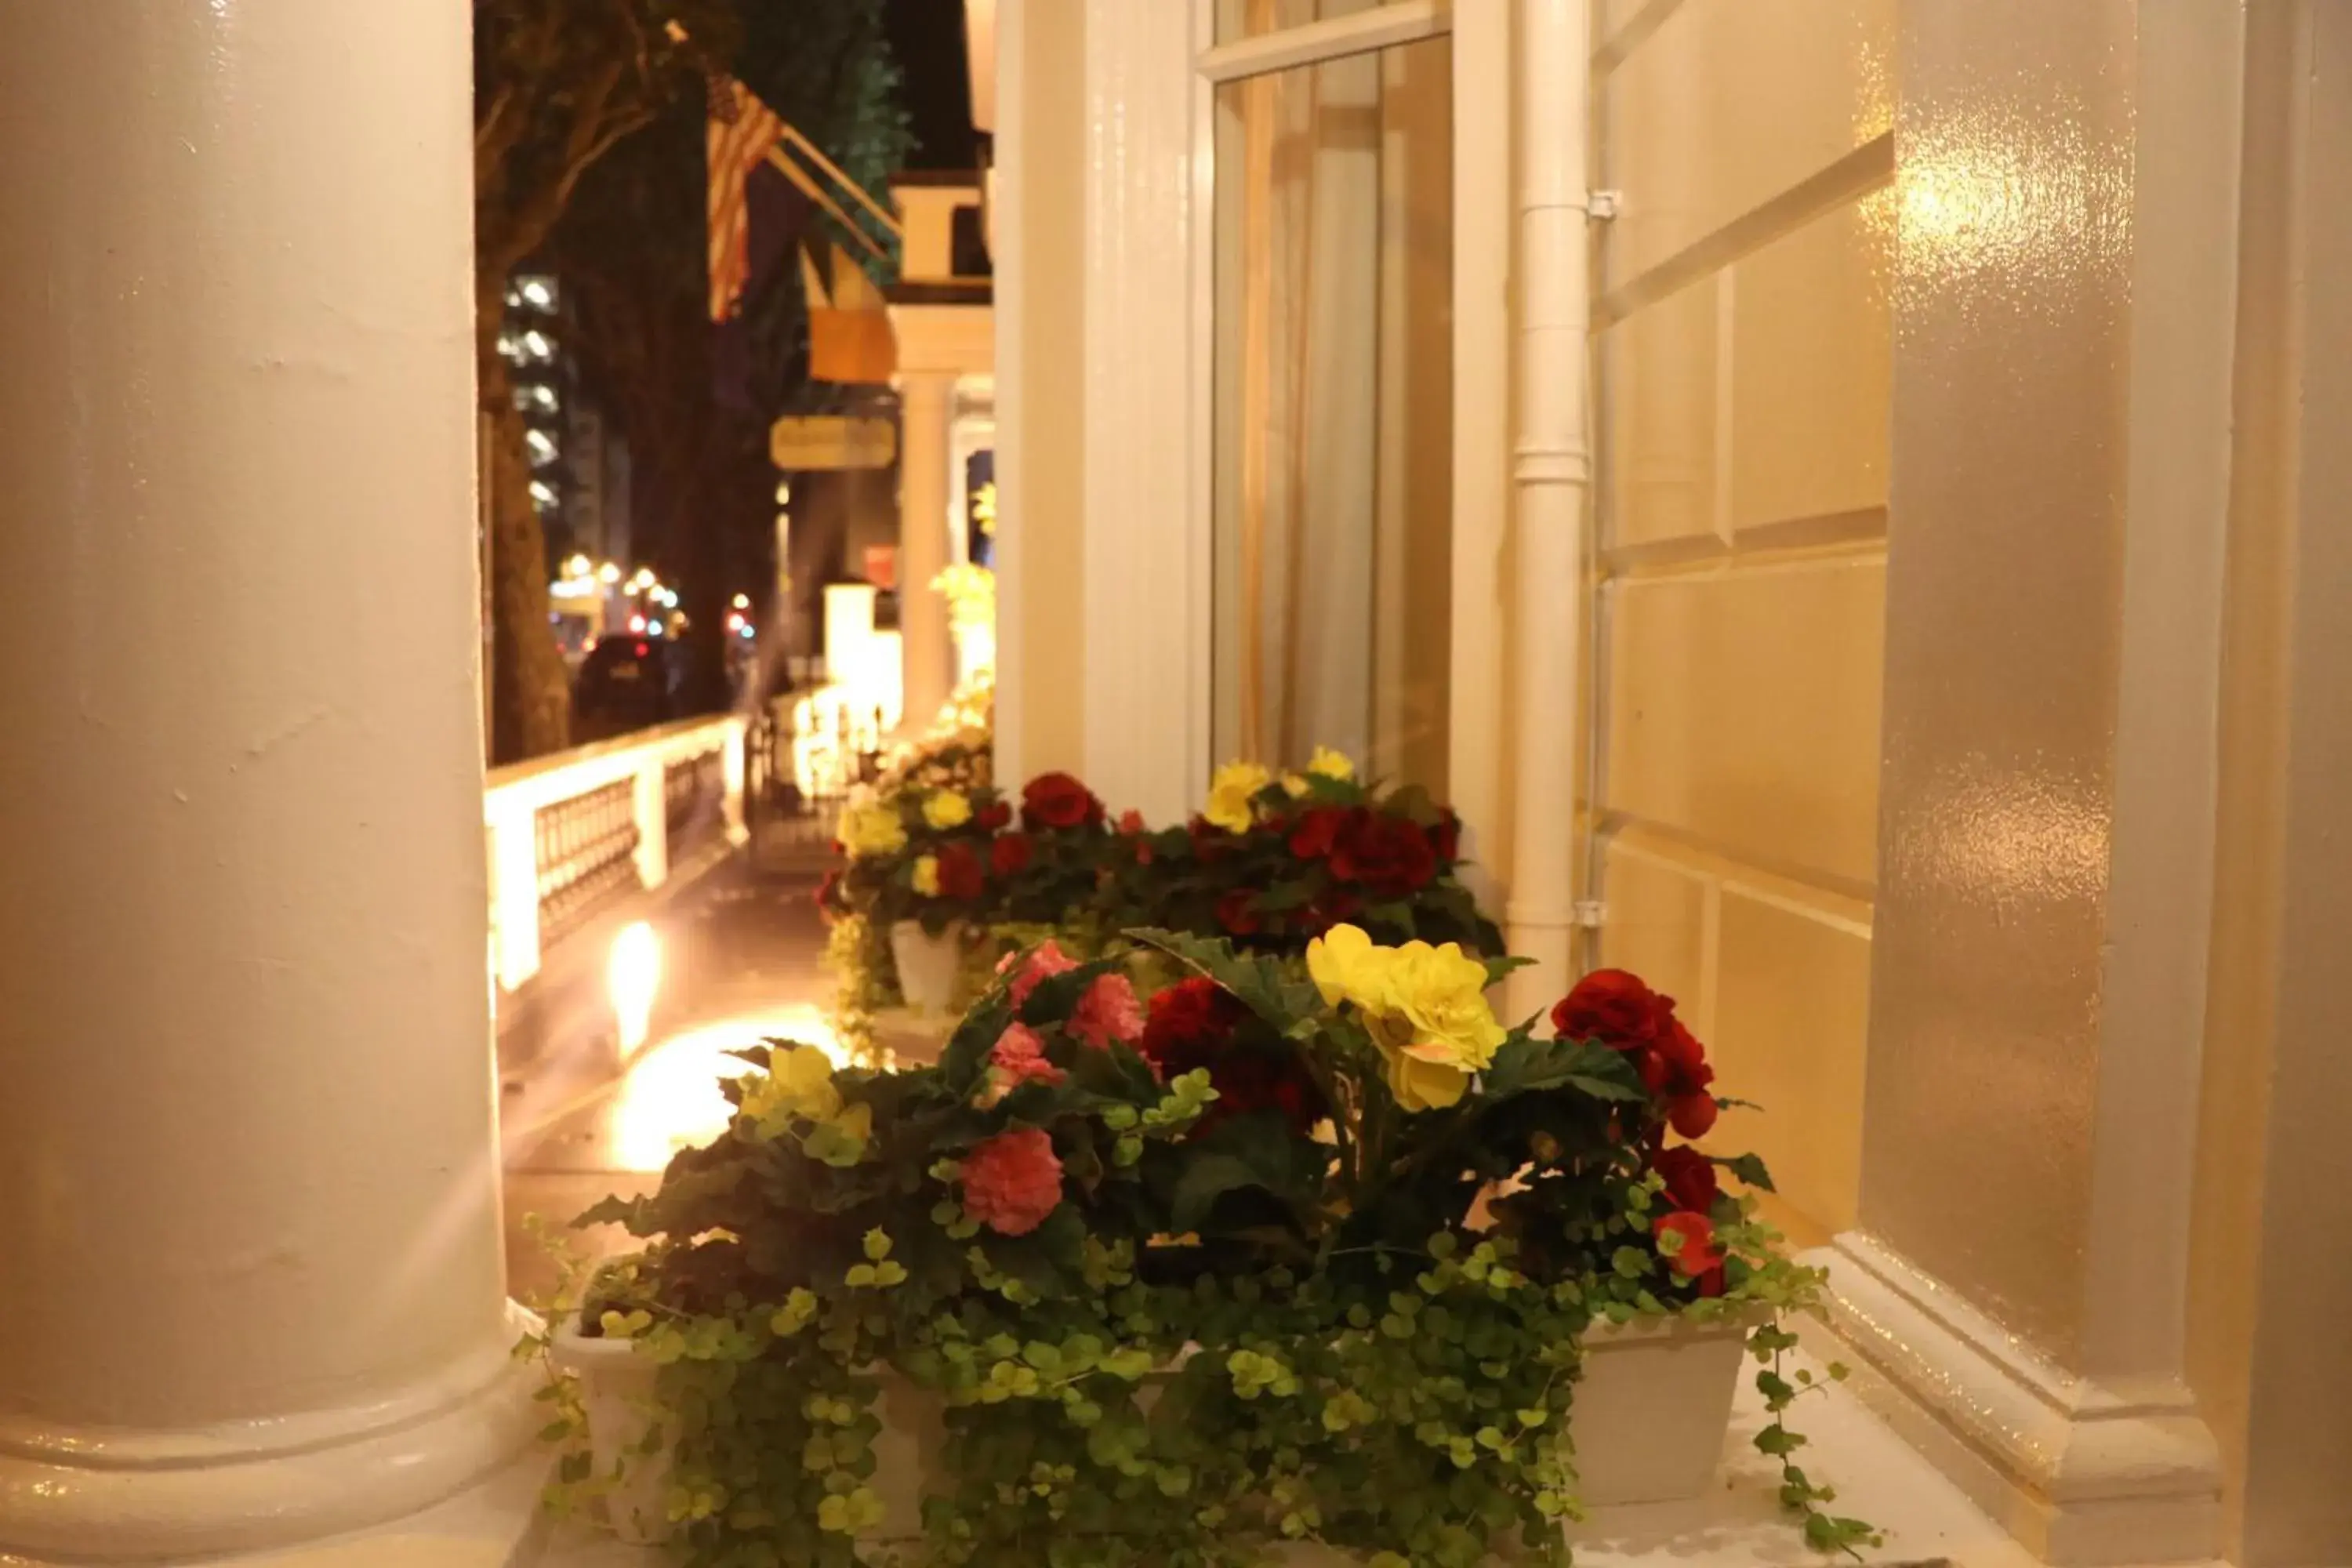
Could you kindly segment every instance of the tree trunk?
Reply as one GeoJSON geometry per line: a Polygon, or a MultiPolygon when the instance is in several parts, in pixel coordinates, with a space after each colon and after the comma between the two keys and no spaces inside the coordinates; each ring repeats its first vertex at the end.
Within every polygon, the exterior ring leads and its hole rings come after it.
{"type": "Polygon", "coordinates": [[[491,447],[488,464],[492,621],[489,755],[494,766],[562,750],[570,743],[570,678],[549,621],[549,573],[543,532],[531,498],[524,420],[513,405],[509,368],[496,348],[496,294],[484,308],[491,327],[482,334],[479,371],[480,397],[491,447]]]}

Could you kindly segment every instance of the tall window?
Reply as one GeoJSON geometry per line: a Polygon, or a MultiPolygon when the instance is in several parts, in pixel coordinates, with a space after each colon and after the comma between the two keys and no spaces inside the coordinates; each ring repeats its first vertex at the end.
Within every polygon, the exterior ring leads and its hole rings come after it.
{"type": "Polygon", "coordinates": [[[1213,395],[1212,721],[1214,752],[1297,766],[1319,743],[1348,750],[1377,774],[1445,789],[1451,626],[1453,331],[1453,68],[1448,10],[1424,0],[1214,0],[1214,39],[1199,62],[1214,90],[1213,395]]]}

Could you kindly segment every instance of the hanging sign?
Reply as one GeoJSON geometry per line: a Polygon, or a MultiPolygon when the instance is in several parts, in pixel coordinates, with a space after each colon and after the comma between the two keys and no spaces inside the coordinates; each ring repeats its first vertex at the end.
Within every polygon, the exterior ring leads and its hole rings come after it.
{"type": "Polygon", "coordinates": [[[787,472],[822,470],[887,468],[896,458],[896,424],[887,418],[832,416],[788,417],[775,421],[771,433],[771,458],[775,468],[787,472]]]}

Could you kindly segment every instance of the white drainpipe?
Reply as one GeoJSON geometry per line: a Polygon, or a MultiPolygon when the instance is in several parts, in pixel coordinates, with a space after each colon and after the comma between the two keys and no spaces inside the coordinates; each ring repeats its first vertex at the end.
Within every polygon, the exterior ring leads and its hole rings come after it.
{"type": "Polygon", "coordinates": [[[1536,962],[1510,977],[1506,1015],[1514,1023],[1552,1004],[1570,984],[1576,893],[1573,886],[1580,623],[1584,611],[1583,533],[1591,468],[1586,403],[1589,325],[1587,140],[1589,85],[1589,0],[1521,0],[1519,38],[1518,426],[1514,455],[1517,527],[1513,836],[1507,920],[1509,952],[1536,962]]]}

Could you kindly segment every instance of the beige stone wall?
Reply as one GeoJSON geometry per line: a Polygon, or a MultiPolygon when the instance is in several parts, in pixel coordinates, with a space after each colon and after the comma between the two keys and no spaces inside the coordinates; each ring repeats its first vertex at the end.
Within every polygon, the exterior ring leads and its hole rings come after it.
{"type": "Polygon", "coordinates": [[[1689,0],[1652,28],[1655,7],[1601,7],[1598,184],[1622,192],[1622,215],[1603,231],[1598,318],[1604,763],[1599,794],[1607,919],[1598,955],[1675,993],[1713,1051],[1727,1091],[1764,1103],[1770,1114],[1727,1119],[1723,1141],[1763,1152],[1780,1180],[1786,1221],[1807,1240],[1853,1225],[1856,1210],[1874,859],[1889,449],[1893,0],[1689,0]]]}

